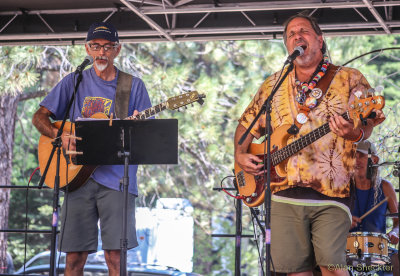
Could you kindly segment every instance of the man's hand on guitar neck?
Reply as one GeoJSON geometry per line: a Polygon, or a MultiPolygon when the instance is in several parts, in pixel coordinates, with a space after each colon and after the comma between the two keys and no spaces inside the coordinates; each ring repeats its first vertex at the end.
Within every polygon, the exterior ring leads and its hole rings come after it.
{"type": "Polygon", "coordinates": [[[139,115],[139,112],[136,110],[135,109],[132,115],[133,116],[128,117],[129,119],[136,120],[140,118],[136,117],[139,115]]]}
{"type": "Polygon", "coordinates": [[[361,131],[360,128],[354,128],[354,126],[353,122],[349,121],[348,121],[341,116],[339,115],[335,115],[330,118],[329,122],[329,126],[332,132],[337,135],[344,138],[345,139],[352,140],[356,140],[359,136],[361,131]]]}
{"type": "Polygon", "coordinates": [[[329,126],[332,132],[337,135],[346,139],[355,141],[359,136],[361,131],[360,128],[362,128],[364,132],[364,140],[369,138],[372,132],[373,128],[383,122],[386,118],[382,110],[376,109],[372,110],[376,113],[375,118],[367,118],[367,125],[360,127],[354,128],[353,122],[345,120],[342,116],[336,115],[331,117],[329,122],[329,126]]]}

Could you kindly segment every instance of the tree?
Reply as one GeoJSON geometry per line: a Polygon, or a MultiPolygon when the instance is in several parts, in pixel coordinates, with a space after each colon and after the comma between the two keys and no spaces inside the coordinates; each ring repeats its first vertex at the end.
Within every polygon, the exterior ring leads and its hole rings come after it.
{"type": "MultiPolygon", "coordinates": [[[[8,95],[0,96],[0,130],[2,143],[0,145],[0,167],[2,172],[0,176],[0,183],[7,186],[10,185],[12,166],[11,167],[12,159],[12,155],[13,141],[15,117],[16,109],[18,101],[18,96],[8,95]]],[[[10,193],[9,189],[0,189],[0,229],[8,229],[8,209],[10,193]]],[[[0,234],[0,269],[0,273],[4,273],[7,266],[6,260],[7,240],[7,236],[4,232],[0,234]]]]}
{"type": "MultiPolygon", "coordinates": [[[[0,47],[0,132],[1,141],[4,141],[0,145],[0,166],[2,173],[0,177],[0,184],[7,186],[11,185],[11,179],[14,141],[14,130],[17,107],[19,96],[26,87],[33,85],[37,79],[37,75],[34,69],[38,55],[34,48],[30,47],[0,47]]],[[[10,192],[8,188],[0,190],[0,229],[8,229],[8,211],[10,192]]],[[[0,272],[5,272],[6,262],[7,240],[6,233],[2,232],[0,235],[0,272]]]]}

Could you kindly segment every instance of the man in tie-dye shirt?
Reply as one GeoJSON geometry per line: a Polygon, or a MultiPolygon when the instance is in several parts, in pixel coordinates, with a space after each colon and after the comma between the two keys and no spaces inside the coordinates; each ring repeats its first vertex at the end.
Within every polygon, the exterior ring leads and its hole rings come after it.
{"type": "MultiPolygon", "coordinates": [[[[314,19],[308,16],[300,14],[291,18],[286,22],[283,36],[287,51],[291,54],[298,45],[304,49],[304,53],[294,61],[294,68],[273,97],[271,116],[272,132],[284,125],[290,126],[296,123],[300,126],[299,132],[289,138],[288,144],[310,132],[329,121],[330,132],[287,159],[287,181],[280,185],[271,184],[272,193],[271,214],[271,248],[272,262],[277,272],[294,274],[312,275],[312,269],[316,263],[324,275],[347,275],[345,253],[347,233],[351,224],[350,201],[350,180],[352,176],[355,159],[355,143],[370,136],[374,126],[384,120],[383,112],[379,111],[375,120],[368,119],[368,125],[354,127],[353,122],[345,120],[341,115],[347,110],[349,102],[354,98],[353,94],[357,91],[366,91],[370,86],[361,73],[354,69],[342,67],[335,69],[333,77],[327,90],[311,95],[312,90],[304,92],[308,100],[302,103],[298,96],[304,84],[309,85],[317,74],[321,74],[326,48],[320,28],[314,19]],[[310,110],[306,117],[297,116],[307,103],[310,110]]],[[[237,143],[251,123],[278,80],[279,71],[266,79],[240,119],[235,135],[235,160],[242,170],[253,175],[263,176],[263,160],[258,156],[248,153],[249,147],[254,138],[259,138],[265,134],[265,115],[258,120],[241,146],[237,143]]]]}

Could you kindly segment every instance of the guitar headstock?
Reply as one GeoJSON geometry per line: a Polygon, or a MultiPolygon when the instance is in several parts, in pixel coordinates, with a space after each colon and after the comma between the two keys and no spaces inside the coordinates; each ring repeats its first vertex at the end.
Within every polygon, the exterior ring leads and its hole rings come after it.
{"type": "Polygon", "coordinates": [[[200,94],[196,91],[192,91],[187,93],[186,93],[173,97],[169,98],[166,103],[167,108],[173,110],[177,109],[184,106],[197,102],[202,105],[204,102],[203,98],[207,97],[203,94],[200,94]]]}
{"type": "Polygon", "coordinates": [[[373,109],[380,110],[385,106],[385,100],[383,96],[373,96],[360,99],[362,98],[355,97],[355,98],[354,102],[350,105],[349,114],[350,119],[352,119],[354,123],[354,127],[356,128],[360,126],[361,124],[361,119],[366,119],[371,113],[373,109]]]}

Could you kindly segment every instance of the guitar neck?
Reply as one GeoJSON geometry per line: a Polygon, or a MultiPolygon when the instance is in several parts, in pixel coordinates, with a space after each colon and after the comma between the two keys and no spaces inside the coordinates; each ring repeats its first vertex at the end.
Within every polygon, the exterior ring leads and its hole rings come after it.
{"type": "MultiPolygon", "coordinates": [[[[271,154],[271,159],[274,166],[280,163],[298,152],[304,148],[330,132],[329,123],[325,123],[325,124],[305,135],[279,150],[271,154]]],[[[347,120],[349,120],[349,116],[347,112],[341,115],[341,116],[347,120]]]]}
{"type": "Polygon", "coordinates": [[[167,103],[165,102],[158,104],[140,112],[138,115],[134,116],[133,115],[126,118],[126,120],[137,119],[146,119],[153,116],[158,113],[166,109],[167,107],[167,103]]]}

